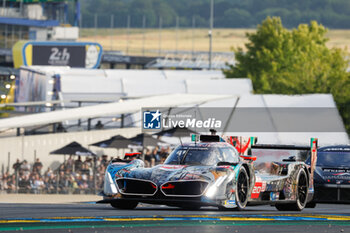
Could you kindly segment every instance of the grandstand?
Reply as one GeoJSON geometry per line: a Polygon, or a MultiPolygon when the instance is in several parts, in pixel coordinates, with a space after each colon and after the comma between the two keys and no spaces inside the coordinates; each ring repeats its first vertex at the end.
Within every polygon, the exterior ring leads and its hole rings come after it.
{"type": "MultiPolygon", "coordinates": [[[[67,33],[62,32],[63,28],[59,25],[67,24],[68,20],[68,2],[63,0],[39,0],[41,1],[33,0],[3,0],[0,9],[0,29],[2,32],[3,37],[0,43],[0,48],[11,48],[19,40],[25,39],[34,40],[40,40],[44,41],[48,40],[67,39],[78,39],[71,36],[73,31],[76,36],[78,29],[74,28],[67,29],[71,33],[67,33]],[[66,38],[62,37],[62,34],[66,34],[66,38]]],[[[79,2],[76,1],[76,7],[79,9],[79,2]]],[[[78,9],[76,17],[78,21],[79,11],[78,9]]]]}

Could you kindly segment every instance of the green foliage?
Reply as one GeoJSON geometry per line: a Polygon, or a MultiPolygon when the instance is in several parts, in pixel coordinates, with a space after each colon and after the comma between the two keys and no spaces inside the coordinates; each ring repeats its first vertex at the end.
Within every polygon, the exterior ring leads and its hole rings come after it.
{"type": "Polygon", "coordinates": [[[9,114],[6,112],[14,111],[15,109],[14,107],[10,107],[6,106],[8,107],[0,107],[0,111],[4,111],[2,112],[0,112],[0,118],[7,117],[9,117],[9,114]]]}
{"type": "Polygon", "coordinates": [[[271,18],[269,17],[258,26],[256,33],[247,33],[249,41],[246,45],[246,52],[241,48],[233,49],[236,54],[237,64],[224,72],[227,78],[231,78],[248,77],[252,80],[255,93],[270,94],[268,93],[282,94],[332,93],[348,131],[350,130],[350,117],[349,113],[350,99],[350,75],[347,71],[349,64],[345,50],[335,48],[331,49],[327,48],[325,34],[328,31],[322,26],[313,21],[308,25],[304,24],[300,24],[297,29],[287,30],[283,26],[280,18],[275,17],[271,18]]]}
{"type": "MultiPolygon", "coordinates": [[[[315,20],[331,28],[350,28],[350,0],[246,0],[215,0],[215,4],[214,11],[215,19],[214,23],[215,27],[226,27],[253,28],[268,16],[280,16],[286,27],[290,28],[295,27],[299,24],[315,20]]],[[[209,0],[104,0],[81,0],[83,20],[83,27],[94,27],[94,13],[98,14],[98,27],[110,27],[110,14],[115,14],[115,21],[114,25],[117,27],[126,27],[127,15],[131,15],[131,27],[142,27],[142,18],[144,14],[147,19],[147,27],[157,27],[159,16],[163,16],[163,27],[174,27],[176,16],[180,16],[181,27],[190,27],[192,24],[192,17],[196,17],[196,25],[199,27],[208,27],[209,23],[209,0]]],[[[74,1],[69,1],[70,7],[70,20],[73,22],[74,1]]]]}

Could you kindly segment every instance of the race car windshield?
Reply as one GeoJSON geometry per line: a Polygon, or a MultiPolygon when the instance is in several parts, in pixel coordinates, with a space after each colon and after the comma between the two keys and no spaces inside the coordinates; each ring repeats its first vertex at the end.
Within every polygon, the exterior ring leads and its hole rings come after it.
{"type": "MultiPolygon", "coordinates": [[[[350,167],[350,152],[318,152],[317,157],[317,166],[326,167],[350,167]]],[[[310,164],[310,158],[305,162],[308,164],[310,164]]]]}
{"type": "Polygon", "coordinates": [[[165,162],[165,164],[174,164],[193,165],[197,165],[210,166],[215,165],[219,162],[223,162],[223,161],[235,163],[239,161],[238,157],[233,149],[229,147],[218,148],[214,147],[179,147],[172,152],[165,162]]]}

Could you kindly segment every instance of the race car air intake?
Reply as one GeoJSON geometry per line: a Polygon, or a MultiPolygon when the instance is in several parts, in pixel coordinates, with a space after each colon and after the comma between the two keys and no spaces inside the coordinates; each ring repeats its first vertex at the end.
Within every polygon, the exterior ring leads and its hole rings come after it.
{"type": "Polygon", "coordinates": [[[122,178],[115,180],[117,181],[117,185],[120,192],[121,193],[127,195],[135,195],[150,196],[154,195],[157,191],[157,187],[156,184],[150,181],[143,180],[139,179],[127,178],[122,178]]]}
{"type": "Polygon", "coordinates": [[[161,190],[164,195],[167,196],[190,197],[195,197],[203,195],[206,190],[208,186],[208,182],[206,181],[171,181],[166,183],[165,183],[161,186],[161,190]]]}

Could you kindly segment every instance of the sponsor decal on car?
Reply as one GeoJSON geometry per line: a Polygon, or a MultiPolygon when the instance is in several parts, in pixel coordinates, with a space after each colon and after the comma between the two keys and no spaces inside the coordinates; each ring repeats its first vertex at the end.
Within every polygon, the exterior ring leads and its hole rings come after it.
{"type": "Polygon", "coordinates": [[[225,207],[229,208],[236,207],[236,203],[235,200],[226,200],[224,204],[225,207]]]}
{"type": "Polygon", "coordinates": [[[279,200],[279,192],[271,192],[270,195],[270,200],[272,201],[279,200]]]}
{"type": "Polygon", "coordinates": [[[329,176],[325,176],[322,178],[327,179],[339,179],[346,180],[350,179],[350,174],[340,174],[342,175],[336,174],[338,175],[334,174],[329,176]]]}
{"type": "Polygon", "coordinates": [[[178,170],[183,168],[187,166],[181,165],[163,165],[159,168],[165,170],[178,170]]]}
{"type": "Polygon", "coordinates": [[[265,184],[267,184],[266,181],[263,181],[262,184],[261,192],[265,192],[266,188],[267,185],[265,184]]]}
{"type": "Polygon", "coordinates": [[[348,172],[344,172],[340,173],[336,173],[332,175],[339,176],[347,176],[345,175],[350,176],[350,173],[348,172]]]}
{"type": "Polygon", "coordinates": [[[125,165],[127,163],[125,162],[114,162],[111,164],[116,165],[125,165]]]}
{"type": "MultiPolygon", "coordinates": [[[[323,170],[323,172],[337,173],[341,174],[342,173],[349,173],[350,175],[350,169],[336,169],[326,168],[321,169],[323,170]]],[[[332,174],[335,175],[337,174],[332,174]]]]}
{"type": "MultiPolygon", "coordinates": [[[[257,182],[256,182],[254,186],[251,194],[251,198],[255,199],[259,197],[260,193],[261,191],[262,193],[262,188],[263,182],[259,182],[261,181],[257,182]]],[[[266,181],[265,183],[265,189],[266,187],[266,181]]]]}

